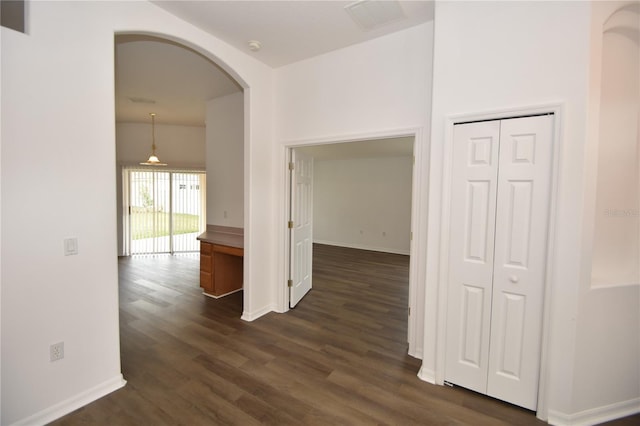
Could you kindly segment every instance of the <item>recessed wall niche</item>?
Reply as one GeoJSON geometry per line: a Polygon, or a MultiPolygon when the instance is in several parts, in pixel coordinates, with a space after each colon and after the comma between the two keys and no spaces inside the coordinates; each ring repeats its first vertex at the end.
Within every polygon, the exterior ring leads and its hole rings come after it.
{"type": "Polygon", "coordinates": [[[593,287],[605,287],[640,284],[640,274],[640,129],[640,5],[636,3],[621,8],[614,12],[604,24],[602,38],[601,85],[599,124],[596,200],[596,214],[594,232],[591,282],[593,287]]]}

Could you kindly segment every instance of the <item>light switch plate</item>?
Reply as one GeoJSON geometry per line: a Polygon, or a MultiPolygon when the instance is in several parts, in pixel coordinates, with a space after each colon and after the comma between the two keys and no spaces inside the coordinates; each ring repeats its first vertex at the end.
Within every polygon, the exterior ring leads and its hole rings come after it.
{"type": "Polygon", "coordinates": [[[65,238],[64,241],[64,255],[66,256],[73,255],[77,255],[78,253],[78,242],[77,238],[73,237],[69,238],[65,238]]]}

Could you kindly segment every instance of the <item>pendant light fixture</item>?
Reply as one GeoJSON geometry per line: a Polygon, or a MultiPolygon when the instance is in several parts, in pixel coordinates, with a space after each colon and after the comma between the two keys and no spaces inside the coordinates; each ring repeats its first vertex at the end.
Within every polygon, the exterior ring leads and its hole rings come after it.
{"type": "Polygon", "coordinates": [[[141,162],[140,165],[161,166],[166,166],[166,163],[161,163],[155,153],[156,148],[155,141],[155,119],[156,113],[150,113],[152,121],[152,152],[149,158],[146,162],[141,162]]]}

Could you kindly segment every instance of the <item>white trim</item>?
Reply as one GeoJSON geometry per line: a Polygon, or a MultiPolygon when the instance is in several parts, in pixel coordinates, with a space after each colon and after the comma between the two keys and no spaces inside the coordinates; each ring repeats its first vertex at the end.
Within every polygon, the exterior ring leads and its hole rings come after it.
{"type": "Polygon", "coordinates": [[[420,259],[424,259],[426,255],[426,239],[419,238],[420,234],[419,224],[422,213],[422,206],[420,202],[424,185],[421,179],[423,166],[426,162],[422,157],[427,150],[423,149],[423,145],[428,142],[423,140],[424,127],[417,126],[405,128],[384,130],[365,133],[337,135],[298,140],[282,141],[280,155],[282,162],[278,172],[279,186],[282,190],[277,200],[279,207],[279,220],[277,232],[280,236],[278,245],[279,249],[278,259],[279,263],[278,280],[281,289],[277,292],[277,306],[280,312],[287,312],[289,303],[288,287],[286,285],[289,270],[288,247],[289,243],[287,223],[288,219],[288,192],[289,188],[288,165],[290,158],[289,150],[293,148],[316,145],[343,143],[408,136],[414,137],[413,154],[415,158],[412,174],[411,227],[414,238],[411,242],[410,254],[411,260],[409,274],[409,307],[412,314],[408,318],[408,355],[422,358],[422,347],[417,347],[417,337],[424,335],[424,292],[425,278],[419,269],[420,259]]]}
{"type": "Polygon", "coordinates": [[[548,232],[547,252],[544,297],[543,303],[541,347],[537,410],[536,414],[539,419],[547,421],[548,413],[548,394],[549,364],[550,342],[552,307],[553,301],[551,297],[552,293],[552,285],[555,268],[556,248],[558,235],[556,225],[558,221],[558,203],[559,197],[562,144],[562,129],[564,118],[564,104],[556,104],[550,106],[549,111],[554,112],[553,133],[552,174],[551,178],[548,232]]]}
{"type": "Polygon", "coordinates": [[[276,306],[272,305],[268,305],[254,312],[251,312],[243,311],[241,318],[242,320],[250,322],[263,316],[268,313],[273,312],[277,312],[276,306]]]}
{"type": "MultiPolygon", "coordinates": [[[[409,355],[417,359],[423,360],[423,350],[422,346],[417,344],[417,341],[413,346],[409,344],[408,355],[409,355]]],[[[430,383],[435,384],[435,382],[430,380],[426,380],[430,383]]]]}
{"type": "Polygon", "coordinates": [[[622,288],[640,286],[640,283],[621,283],[613,284],[597,283],[597,281],[593,280],[592,281],[592,285],[590,286],[590,290],[602,290],[611,289],[622,288]]]}
{"type": "Polygon", "coordinates": [[[243,231],[244,235],[243,240],[244,253],[243,260],[243,312],[241,316],[241,320],[251,321],[256,318],[246,312],[252,308],[255,290],[253,283],[252,253],[254,252],[253,235],[251,221],[251,215],[253,210],[251,177],[252,169],[251,145],[252,140],[251,113],[251,88],[246,85],[240,84],[244,86],[243,105],[243,213],[243,231]]]}
{"type": "Polygon", "coordinates": [[[615,403],[608,405],[586,410],[571,414],[564,413],[553,410],[549,410],[548,417],[548,423],[552,425],[561,426],[588,426],[602,423],[640,413],[640,398],[636,398],[631,400],[615,403]]]}
{"type": "Polygon", "coordinates": [[[314,138],[296,140],[282,141],[282,145],[286,148],[292,148],[328,144],[345,143],[372,140],[405,137],[413,137],[422,132],[422,127],[409,127],[407,128],[393,129],[369,132],[361,133],[350,133],[342,135],[330,135],[314,138]]]}
{"type": "Polygon", "coordinates": [[[447,118],[444,129],[444,134],[442,166],[441,202],[440,211],[440,237],[438,250],[439,256],[438,268],[439,274],[439,283],[437,291],[438,299],[436,316],[437,320],[436,327],[436,339],[434,375],[435,383],[439,385],[444,385],[445,364],[446,352],[446,320],[447,294],[449,251],[448,240],[450,233],[450,224],[449,215],[451,199],[450,194],[452,166],[452,158],[453,126],[455,123],[453,118],[447,118]]]}
{"type": "Polygon", "coordinates": [[[218,299],[229,295],[243,290],[243,288],[241,288],[219,295],[213,295],[209,294],[204,291],[202,293],[203,295],[214,299],[218,299]]]}
{"type": "Polygon", "coordinates": [[[415,128],[414,133],[412,183],[411,206],[411,224],[409,282],[409,312],[407,336],[409,355],[419,359],[423,359],[423,343],[425,314],[426,270],[423,266],[426,258],[426,249],[427,245],[426,230],[422,231],[421,224],[426,218],[428,212],[427,203],[423,203],[423,196],[428,196],[429,187],[428,182],[423,180],[423,176],[428,176],[428,158],[423,157],[429,153],[430,141],[425,135],[424,128],[415,128]]]}
{"type": "Polygon", "coordinates": [[[125,386],[126,382],[120,373],[117,376],[98,385],[84,391],[59,403],[38,412],[28,417],[14,423],[10,426],[26,426],[43,425],[51,422],[67,414],[101,398],[125,386]]]}
{"type": "Polygon", "coordinates": [[[443,150],[443,165],[441,191],[442,197],[439,244],[438,281],[438,294],[436,334],[435,343],[436,358],[434,375],[434,383],[440,385],[444,385],[446,342],[446,319],[450,224],[449,220],[452,160],[453,126],[457,123],[472,121],[508,119],[514,117],[550,113],[554,113],[553,134],[553,159],[551,180],[547,254],[545,280],[540,362],[540,378],[538,390],[538,399],[537,416],[542,419],[547,418],[547,385],[549,372],[548,363],[551,307],[552,301],[550,297],[552,289],[551,282],[555,265],[555,249],[557,242],[556,224],[558,220],[557,206],[561,160],[560,155],[563,142],[561,135],[563,116],[563,102],[541,105],[525,106],[479,113],[450,115],[445,118],[443,150]]]}
{"type": "Polygon", "coordinates": [[[337,242],[324,240],[314,240],[314,244],[320,244],[341,247],[372,251],[403,255],[410,255],[410,250],[401,250],[389,248],[369,246],[360,244],[354,244],[341,242],[337,242]]]}
{"type": "Polygon", "coordinates": [[[424,367],[421,367],[417,375],[420,379],[428,383],[434,384],[435,385],[436,383],[435,378],[435,374],[433,370],[427,369],[423,366],[424,367]]]}

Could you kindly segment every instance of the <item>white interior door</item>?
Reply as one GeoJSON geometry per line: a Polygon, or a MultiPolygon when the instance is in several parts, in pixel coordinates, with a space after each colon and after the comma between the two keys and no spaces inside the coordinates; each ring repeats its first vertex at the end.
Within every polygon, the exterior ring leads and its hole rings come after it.
{"type": "Polygon", "coordinates": [[[312,287],[313,224],[312,220],[313,206],[313,158],[293,149],[292,148],[290,168],[291,177],[290,216],[290,296],[290,307],[294,307],[312,287]]]}
{"type": "Polygon", "coordinates": [[[549,209],[553,119],[550,115],[456,125],[454,131],[448,307],[447,320],[447,344],[445,378],[451,382],[530,409],[535,409],[537,404],[543,295],[549,209]]]}

